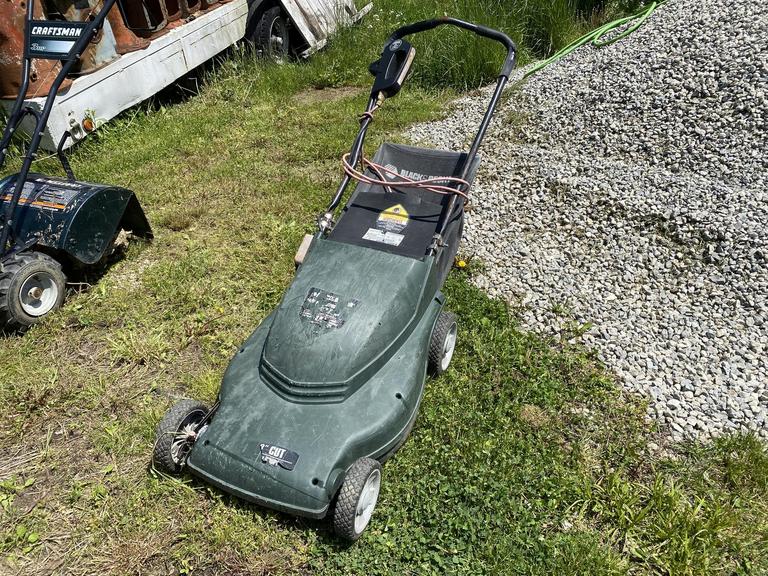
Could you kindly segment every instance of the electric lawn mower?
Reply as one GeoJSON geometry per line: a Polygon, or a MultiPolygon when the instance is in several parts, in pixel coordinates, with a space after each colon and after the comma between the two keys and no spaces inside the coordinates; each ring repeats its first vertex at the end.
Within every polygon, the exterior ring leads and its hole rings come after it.
{"type": "Polygon", "coordinates": [[[186,467],[195,475],[236,496],[278,510],[313,518],[331,517],[334,531],[343,538],[356,541],[367,526],[377,500],[381,481],[381,464],[403,444],[414,425],[428,372],[439,374],[447,369],[456,345],[457,323],[453,314],[443,310],[445,299],[440,290],[456,256],[464,221],[464,205],[479,162],[477,152],[515,62],[515,44],[501,32],[452,18],[440,18],[401,27],[387,40],[380,59],[370,66],[375,81],[357,138],[343,161],[346,173],[325,214],[319,217],[317,234],[306,237],[297,254],[297,273],[281,302],[240,348],[225,373],[216,404],[211,408],[192,400],[182,400],[169,409],[158,426],[152,461],[158,470],[176,474],[186,467]],[[363,154],[364,138],[378,106],[401,90],[416,51],[403,37],[448,23],[504,44],[508,53],[488,108],[467,154],[384,143],[369,161],[363,154]],[[336,223],[334,213],[352,179],[359,182],[336,223]]]}
{"type": "Polygon", "coordinates": [[[56,95],[64,80],[88,45],[101,29],[106,16],[117,0],[104,0],[102,8],[87,22],[34,20],[34,1],[26,4],[24,60],[20,90],[9,115],[0,145],[0,169],[4,165],[12,138],[25,118],[32,117],[34,126],[20,172],[0,180],[0,331],[23,331],[60,306],[65,298],[66,271],[101,266],[110,254],[120,231],[125,230],[139,237],[152,238],[151,228],[134,193],[124,188],[77,181],[63,150],[71,134],[66,132],[59,143],[57,153],[68,178],[59,178],[31,172],[56,95]],[[41,111],[24,104],[29,85],[33,59],[61,60],[62,65],[51,87],[41,111]]]}

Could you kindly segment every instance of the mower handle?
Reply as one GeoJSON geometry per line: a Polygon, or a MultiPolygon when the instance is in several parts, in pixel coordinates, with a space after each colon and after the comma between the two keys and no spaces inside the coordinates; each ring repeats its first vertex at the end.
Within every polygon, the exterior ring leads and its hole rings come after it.
{"type": "Polygon", "coordinates": [[[430,30],[442,25],[452,25],[472,32],[480,36],[485,37],[503,44],[507,50],[507,56],[500,75],[508,79],[514,68],[517,49],[515,44],[509,36],[500,31],[480,25],[464,21],[456,18],[444,16],[445,17],[421,21],[408,25],[402,27],[393,32],[386,43],[387,45],[408,35],[425,31],[430,30]]]}

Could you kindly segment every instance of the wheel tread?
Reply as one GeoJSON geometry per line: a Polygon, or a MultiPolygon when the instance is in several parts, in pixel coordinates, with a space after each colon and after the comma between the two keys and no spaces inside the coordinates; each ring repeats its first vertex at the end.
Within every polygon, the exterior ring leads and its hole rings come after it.
{"type": "MultiPolygon", "coordinates": [[[[270,33],[271,25],[275,18],[280,18],[285,19],[280,6],[275,6],[265,11],[257,23],[254,34],[255,43],[256,47],[262,50],[263,55],[270,58],[275,56],[268,53],[270,45],[270,33]]],[[[284,40],[288,43],[288,37],[284,40]]]]}
{"type": "Polygon", "coordinates": [[[360,458],[350,467],[339,491],[333,511],[332,519],[334,532],[342,538],[352,541],[356,540],[362,535],[355,532],[355,522],[357,502],[367,479],[374,470],[381,470],[381,464],[376,460],[369,458],[360,458]]]}
{"type": "Polygon", "coordinates": [[[428,358],[428,364],[429,372],[433,375],[438,375],[442,373],[441,367],[441,363],[443,355],[443,347],[445,339],[453,324],[456,323],[456,316],[451,312],[443,310],[439,314],[430,339],[428,358]]]}
{"type": "Polygon", "coordinates": [[[207,406],[197,401],[190,399],[183,399],[172,406],[164,415],[156,427],[156,439],[153,450],[152,462],[155,468],[170,474],[178,474],[183,468],[172,460],[171,449],[175,433],[190,413],[201,409],[207,414],[209,410],[207,406]]]}
{"type": "MultiPolygon", "coordinates": [[[[41,262],[50,267],[52,273],[60,275],[62,284],[66,284],[66,277],[59,262],[46,254],[36,251],[28,251],[11,255],[0,264],[0,330],[8,332],[22,332],[27,330],[32,324],[23,321],[15,315],[10,306],[10,290],[14,277],[26,266],[37,262],[41,262]]],[[[57,309],[62,303],[58,303],[51,311],[57,309]]],[[[63,301],[63,292],[61,297],[63,301]]]]}

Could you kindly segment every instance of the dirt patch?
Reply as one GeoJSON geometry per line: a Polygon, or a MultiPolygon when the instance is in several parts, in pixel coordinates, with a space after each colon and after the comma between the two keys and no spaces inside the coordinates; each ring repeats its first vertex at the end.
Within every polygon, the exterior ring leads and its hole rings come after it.
{"type": "Polygon", "coordinates": [[[293,99],[300,104],[310,104],[322,102],[335,101],[361,94],[362,88],[351,86],[334,88],[311,88],[297,94],[293,99]]]}
{"type": "Polygon", "coordinates": [[[519,419],[534,428],[540,428],[546,425],[550,419],[544,410],[537,406],[529,404],[526,404],[521,407],[519,414],[519,419]]]}

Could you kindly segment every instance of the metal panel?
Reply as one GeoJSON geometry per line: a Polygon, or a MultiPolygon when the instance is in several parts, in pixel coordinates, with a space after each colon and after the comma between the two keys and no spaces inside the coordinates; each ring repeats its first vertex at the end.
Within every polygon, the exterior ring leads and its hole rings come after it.
{"type": "Polygon", "coordinates": [[[358,11],[353,0],[282,0],[283,6],[293,22],[310,47],[303,55],[307,55],[316,51],[324,46],[329,36],[342,26],[351,24],[357,21],[370,11],[372,4],[368,3],[364,8],[358,11]]]}

